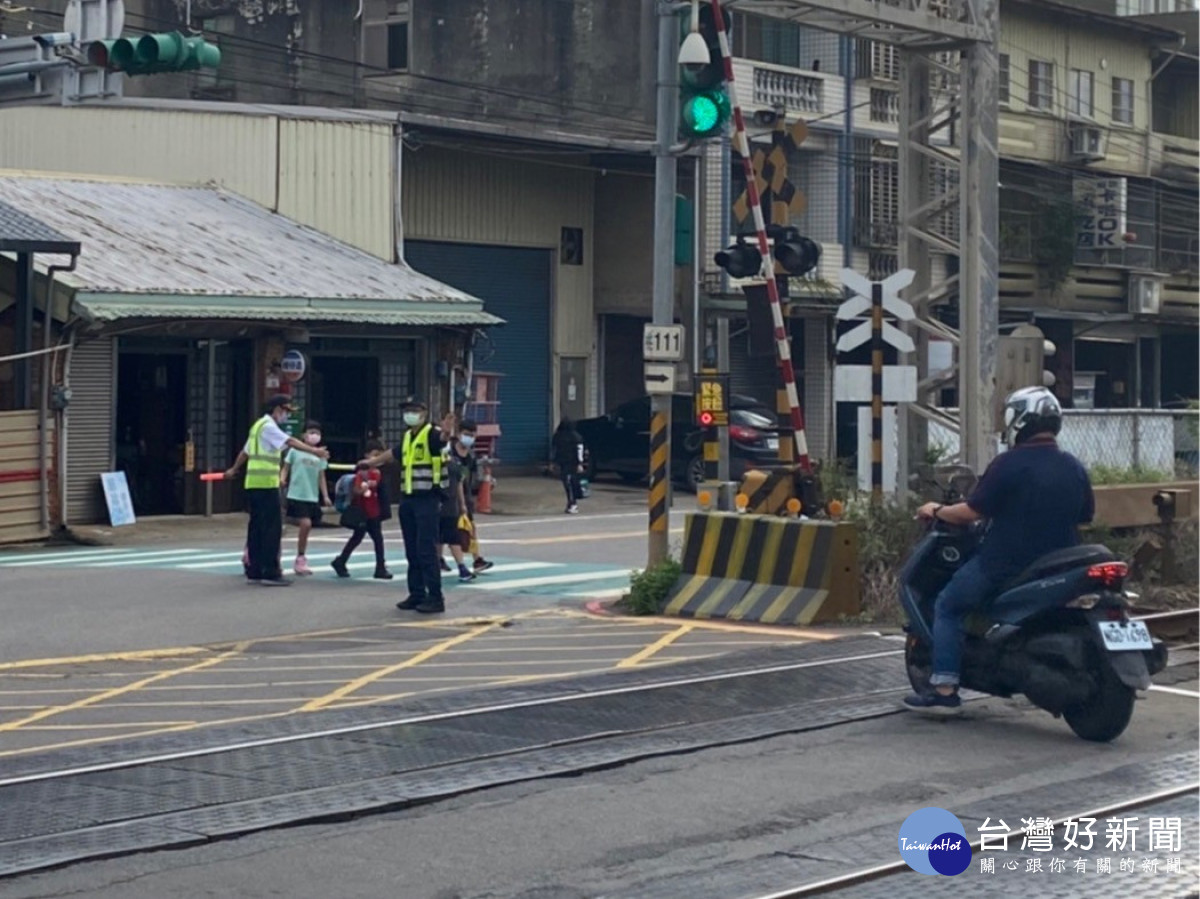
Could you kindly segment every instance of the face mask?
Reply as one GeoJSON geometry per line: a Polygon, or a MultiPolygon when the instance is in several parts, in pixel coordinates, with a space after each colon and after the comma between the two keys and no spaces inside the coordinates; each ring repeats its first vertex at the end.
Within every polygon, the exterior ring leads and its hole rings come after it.
{"type": "Polygon", "coordinates": [[[285,411],[282,411],[273,416],[277,424],[282,425],[286,422],[289,416],[289,413],[285,411]]]}
{"type": "Polygon", "coordinates": [[[310,432],[305,435],[305,440],[309,445],[316,446],[320,444],[321,440],[321,434],[317,432],[310,432]]]}
{"type": "Polygon", "coordinates": [[[412,412],[406,412],[403,416],[403,420],[406,425],[410,427],[414,427],[421,423],[422,417],[420,413],[412,412]]]}
{"type": "Polygon", "coordinates": [[[461,444],[466,448],[470,448],[474,445],[475,441],[475,437],[471,435],[461,435],[460,440],[461,444]]]}

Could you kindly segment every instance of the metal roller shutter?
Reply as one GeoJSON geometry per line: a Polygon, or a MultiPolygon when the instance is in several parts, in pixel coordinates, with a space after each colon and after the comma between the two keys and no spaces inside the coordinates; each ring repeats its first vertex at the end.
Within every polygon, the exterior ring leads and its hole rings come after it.
{"type": "MultiPolygon", "coordinates": [[[[505,319],[506,324],[490,331],[494,355],[476,360],[476,370],[501,373],[499,420],[502,434],[498,444],[498,456],[504,464],[523,465],[546,461],[550,431],[551,363],[551,251],[422,241],[405,241],[405,258],[415,269],[482,299],[486,311],[505,319]]],[[[481,348],[486,356],[487,344],[481,348]]]]}
{"type": "Polygon", "coordinates": [[[99,475],[114,469],[114,427],[116,380],[116,343],[110,337],[79,343],[72,352],[70,372],[71,402],[67,410],[65,431],[67,460],[67,524],[89,524],[108,520],[99,475]]]}

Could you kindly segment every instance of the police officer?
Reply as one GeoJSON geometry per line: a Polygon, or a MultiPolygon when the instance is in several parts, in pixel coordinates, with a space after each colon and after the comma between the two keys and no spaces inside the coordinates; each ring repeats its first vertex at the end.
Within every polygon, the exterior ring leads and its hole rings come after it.
{"type": "Polygon", "coordinates": [[[226,479],[235,478],[244,464],[247,471],[244,483],[249,513],[246,574],[248,580],[267,586],[289,586],[291,581],[283,577],[280,562],[282,527],[280,488],[281,451],[286,447],[327,459],[329,455],[328,449],[314,447],[290,436],[281,428],[292,410],[290,397],[281,394],[271,397],[264,406],[264,415],[251,427],[247,441],[232,467],[225,472],[226,479]]]}
{"type": "Polygon", "coordinates": [[[443,450],[449,439],[443,430],[427,422],[428,407],[420,400],[411,400],[403,405],[403,419],[407,428],[400,444],[361,463],[375,468],[398,459],[401,465],[401,498],[398,515],[402,531],[407,562],[408,597],[397,604],[398,609],[429,613],[441,613],[445,611],[438,554],[439,519],[446,479],[443,461],[443,450]]]}

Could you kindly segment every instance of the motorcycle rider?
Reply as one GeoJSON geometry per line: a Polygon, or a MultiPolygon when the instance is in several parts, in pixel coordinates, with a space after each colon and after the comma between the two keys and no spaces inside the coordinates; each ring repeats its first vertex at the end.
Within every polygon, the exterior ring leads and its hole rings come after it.
{"type": "Polygon", "coordinates": [[[985,518],[990,525],[977,553],[956,572],[935,600],[931,687],[928,693],[910,695],[903,701],[908,708],[939,712],[958,709],[961,705],[958,688],[962,649],[962,622],[970,612],[992,598],[1004,583],[1046,553],[1080,544],[1078,526],[1090,522],[1094,515],[1094,497],[1087,471],[1076,457],[1059,449],[1056,438],[1062,427],[1062,409],[1052,392],[1041,386],[1017,390],[1005,400],[1003,439],[1010,449],[993,459],[967,501],[950,505],[926,502],[918,511],[919,518],[963,526],[985,518]]]}

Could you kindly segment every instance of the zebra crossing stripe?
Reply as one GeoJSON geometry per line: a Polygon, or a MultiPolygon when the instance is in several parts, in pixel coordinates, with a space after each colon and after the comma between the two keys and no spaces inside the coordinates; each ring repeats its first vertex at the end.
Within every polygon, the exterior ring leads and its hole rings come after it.
{"type": "Polygon", "coordinates": [[[148,557],[144,555],[139,555],[110,561],[94,562],[87,563],[87,567],[96,568],[125,567],[168,565],[172,563],[204,559],[227,558],[229,553],[206,553],[200,550],[191,549],[176,551],[168,557],[148,557]]]}
{"type": "MultiPolygon", "coordinates": [[[[549,585],[555,585],[627,577],[627,573],[619,570],[600,571],[575,573],[569,573],[540,577],[535,577],[504,581],[489,580],[486,585],[488,589],[500,590],[549,585]]],[[[468,586],[485,586],[477,582],[472,582],[468,586]]]]}
{"type": "Polygon", "coordinates": [[[111,557],[132,554],[134,550],[126,549],[107,548],[94,550],[73,550],[58,552],[41,552],[16,555],[0,554],[0,566],[17,565],[33,561],[44,561],[63,560],[70,561],[98,557],[111,557]]]}
{"type": "MultiPolygon", "coordinates": [[[[82,554],[57,556],[51,559],[37,559],[25,562],[11,564],[9,567],[31,567],[57,565],[64,567],[71,567],[77,565],[81,567],[95,567],[101,564],[107,559],[113,558],[118,553],[88,555],[85,559],[82,554]]],[[[152,560],[156,558],[160,561],[169,561],[161,557],[169,557],[180,558],[182,553],[200,554],[200,550],[182,550],[175,549],[133,554],[123,554],[122,560],[135,558],[152,560]]]]}

